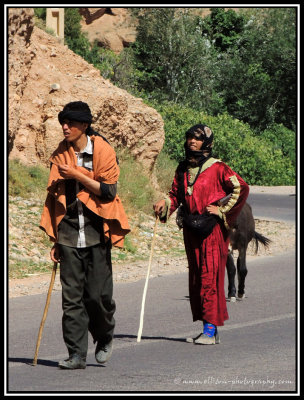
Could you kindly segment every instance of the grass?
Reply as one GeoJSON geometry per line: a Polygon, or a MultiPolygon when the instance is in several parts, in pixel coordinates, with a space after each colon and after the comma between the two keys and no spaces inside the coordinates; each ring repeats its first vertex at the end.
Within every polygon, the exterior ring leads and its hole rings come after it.
{"type": "Polygon", "coordinates": [[[161,151],[157,159],[155,167],[155,175],[156,173],[158,183],[160,188],[163,193],[167,193],[170,190],[174,176],[175,171],[177,167],[178,163],[177,161],[170,159],[168,155],[163,151],[161,151]]]}
{"type": "Polygon", "coordinates": [[[52,262],[46,263],[41,262],[37,263],[26,260],[22,260],[9,264],[9,278],[12,279],[18,279],[27,277],[31,275],[32,274],[37,274],[50,273],[52,269],[52,262]]]}
{"type": "MultiPolygon", "coordinates": [[[[46,189],[49,173],[49,168],[40,165],[26,166],[18,160],[10,160],[8,167],[8,193],[14,200],[9,211],[10,221],[19,233],[13,234],[12,229],[9,235],[10,252],[9,256],[9,278],[22,278],[32,274],[38,274],[50,272],[52,262],[34,261],[30,255],[33,248],[48,254],[51,246],[47,236],[38,227],[41,213],[46,194],[46,189]],[[23,231],[19,230],[21,224],[23,231]]],[[[128,216],[133,223],[132,230],[125,238],[124,249],[112,249],[113,260],[129,261],[140,259],[144,256],[138,250],[142,246],[139,226],[147,220],[146,215],[153,216],[153,203],[162,197],[170,188],[176,166],[164,153],[160,154],[155,167],[155,172],[159,186],[158,190],[153,187],[150,177],[144,172],[141,164],[137,163],[126,150],[118,150],[120,173],[118,188],[118,192],[128,216]]]]}
{"type": "MultiPolygon", "coordinates": [[[[155,189],[151,183],[151,179],[143,170],[142,166],[125,150],[119,150],[118,154],[120,170],[120,175],[118,185],[118,193],[127,211],[131,213],[135,213],[140,211],[150,215],[152,211],[153,203],[158,200],[162,193],[166,193],[170,189],[177,163],[169,158],[165,153],[161,152],[156,162],[155,171],[160,190],[155,189]]],[[[46,194],[46,188],[50,169],[42,165],[30,166],[23,165],[19,160],[10,160],[8,170],[8,191],[10,196],[17,197],[21,197],[25,199],[31,199],[36,198],[44,201],[46,194]]]]}
{"type": "Polygon", "coordinates": [[[33,166],[27,166],[23,164],[18,160],[10,160],[8,168],[8,192],[10,196],[19,197],[26,199],[31,199],[35,198],[38,200],[42,200],[46,195],[46,190],[48,179],[49,173],[49,169],[41,165],[33,166]]]}
{"type": "Polygon", "coordinates": [[[118,185],[118,193],[122,201],[127,213],[133,214],[139,211],[143,212],[147,214],[152,214],[153,204],[157,199],[158,194],[151,184],[149,176],[143,172],[142,166],[134,160],[134,158],[125,150],[123,151],[118,151],[119,164],[120,168],[120,175],[118,185]]]}

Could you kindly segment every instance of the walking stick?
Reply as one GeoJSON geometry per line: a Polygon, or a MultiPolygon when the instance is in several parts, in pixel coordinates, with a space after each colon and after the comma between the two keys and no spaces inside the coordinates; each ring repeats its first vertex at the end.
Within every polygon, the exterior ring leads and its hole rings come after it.
{"type": "Polygon", "coordinates": [[[55,279],[57,266],[57,262],[54,262],[51,278],[51,279],[48,291],[47,298],[45,306],[43,315],[40,326],[36,345],[36,349],[32,365],[35,366],[37,365],[37,361],[38,353],[44,325],[47,315],[48,309],[50,302],[51,293],[52,291],[55,279]]]}
{"type": "Polygon", "coordinates": [[[151,246],[150,255],[147,273],[144,289],[142,301],[142,305],[140,317],[140,321],[138,333],[137,338],[137,342],[140,342],[141,340],[142,331],[143,327],[144,309],[145,305],[145,301],[147,290],[149,277],[152,259],[153,252],[154,248],[156,233],[156,229],[158,220],[158,216],[157,215],[155,222],[153,233],[153,237],[151,246]]]}

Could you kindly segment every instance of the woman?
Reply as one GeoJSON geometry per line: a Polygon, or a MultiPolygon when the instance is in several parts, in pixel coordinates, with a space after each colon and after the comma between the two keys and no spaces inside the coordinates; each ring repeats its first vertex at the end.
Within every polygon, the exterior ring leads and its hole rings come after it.
{"type": "Polygon", "coordinates": [[[176,219],[182,221],[185,246],[189,267],[189,285],[190,303],[193,317],[193,321],[203,320],[203,329],[199,336],[193,342],[197,344],[212,344],[219,343],[217,327],[223,325],[228,318],[224,288],[225,268],[228,252],[228,246],[229,242],[228,231],[233,225],[248,196],[249,188],[242,178],[228,166],[220,160],[212,157],[213,134],[210,128],[205,125],[200,124],[192,127],[186,132],[185,155],[185,160],[178,165],[168,198],[158,201],[153,207],[156,214],[163,223],[182,204],[182,216],[176,219]]]}

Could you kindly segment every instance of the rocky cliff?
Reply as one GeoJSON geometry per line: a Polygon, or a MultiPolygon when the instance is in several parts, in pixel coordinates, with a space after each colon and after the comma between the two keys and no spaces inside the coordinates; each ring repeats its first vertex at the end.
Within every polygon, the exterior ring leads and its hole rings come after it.
{"type": "Polygon", "coordinates": [[[82,28],[82,31],[86,33],[90,42],[98,41],[97,42],[99,46],[113,51],[118,54],[125,48],[135,41],[136,37],[136,22],[132,17],[128,9],[129,8],[110,7],[106,8],[79,8],[79,11],[83,17],[81,24],[82,28]]]}
{"type": "Polygon", "coordinates": [[[34,27],[33,18],[33,10],[24,8],[22,9],[9,9],[8,18],[8,73],[9,77],[8,108],[9,127],[8,136],[8,148],[9,152],[12,150],[17,131],[19,126],[21,101],[26,84],[32,60],[34,56],[30,48],[30,38],[34,27]]]}
{"type": "Polygon", "coordinates": [[[100,76],[100,72],[59,42],[56,38],[33,26],[33,9],[10,8],[8,23],[8,49],[9,55],[8,59],[9,119],[8,127],[9,157],[19,159],[28,164],[42,163],[47,165],[49,156],[62,138],[62,131],[57,119],[58,112],[62,110],[63,106],[70,101],[80,100],[89,103],[94,118],[92,127],[102,134],[116,147],[122,146],[129,149],[132,154],[143,166],[146,171],[152,172],[157,157],[164,143],[163,121],[160,115],[152,108],[144,104],[140,98],[135,98],[125,91],[116,87],[100,76]]]}

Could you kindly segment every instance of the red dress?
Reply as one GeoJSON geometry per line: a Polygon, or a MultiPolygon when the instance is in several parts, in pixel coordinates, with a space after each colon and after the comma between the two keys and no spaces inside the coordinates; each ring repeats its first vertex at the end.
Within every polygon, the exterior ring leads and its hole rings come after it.
{"type": "MultiPolygon", "coordinates": [[[[189,287],[190,303],[194,321],[203,320],[218,326],[224,325],[224,321],[228,319],[224,287],[225,271],[229,241],[227,228],[233,224],[248,196],[249,188],[243,179],[228,166],[219,160],[211,159],[212,164],[200,173],[193,187],[193,192],[190,196],[187,192],[187,176],[184,172],[185,199],[190,213],[204,213],[208,205],[213,204],[230,193],[234,194],[227,205],[220,207],[224,220],[219,219],[212,232],[208,237],[204,239],[193,233],[187,228],[183,228],[185,248],[189,266],[189,287]]],[[[170,216],[179,206],[177,198],[178,190],[178,176],[176,172],[169,196],[172,205],[168,211],[170,216]]]]}

